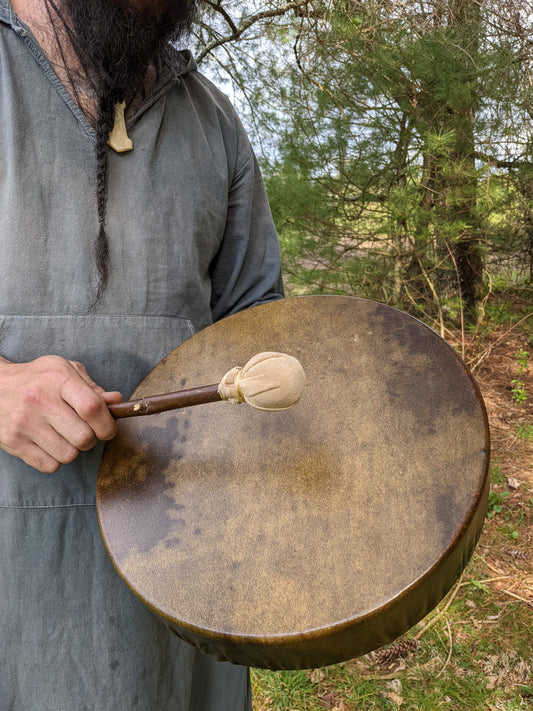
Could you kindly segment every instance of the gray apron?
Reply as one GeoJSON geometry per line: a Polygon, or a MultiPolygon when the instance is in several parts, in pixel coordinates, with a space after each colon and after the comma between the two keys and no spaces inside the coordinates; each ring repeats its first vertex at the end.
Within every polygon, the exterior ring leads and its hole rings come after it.
{"type": "MultiPolygon", "coordinates": [[[[176,53],[172,68],[130,123],[129,133],[136,147],[129,155],[111,154],[107,227],[111,245],[112,273],[104,299],[92,310],[96,278],[92,243],[97,232],[94,168],[94,132],[53,72],[28,31],[14,15],[7,0],[0,2],[0,355],[19,363],[50,353],[82,362],[96,382],[127,397],[144,375],[168,353],[196,331],[229,314],[281,296],[278,245],[259,172],[243,130],[226,98],[198,73],[189,55],[176,53]]],[[[128,589],[111,566],[103,547],[95,513],[95,485],[102,448],[101,444],[51,475],[42,474],[0,450],[0,711],[168,711],[246,711],[251,705],[247,668],[218,662],[177,639],[128,589]]]]}

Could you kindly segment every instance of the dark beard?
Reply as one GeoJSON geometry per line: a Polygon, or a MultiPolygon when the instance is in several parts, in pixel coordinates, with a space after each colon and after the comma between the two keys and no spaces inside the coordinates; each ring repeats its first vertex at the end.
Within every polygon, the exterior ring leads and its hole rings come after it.
{"type": "Polygon", "coordinates": [[[86,75],[90,80],[99,102],[111,93],[114,100],[130,102],[136,94],[143,90],[148,67],[151,62],[157,63],[169,41],[176,41],[190,30],[196,4],[195,0],[61,0],[71,24],[71,42],[86,75]]]}
{"type": "MultiPolygon", "coordinates": [[[[190,31],[199,0],[56,0],[46,0],[50,16],[55,16],[63,26],[62,31],[56,27],[57,35],[67,39],[67,58],[69,45],[75,54],[97,103],[96,130],[96,191],[99,229],[95,244],[95,256],[98,275],[98,283],[95,306],[106,290],[110,269],[109,245],[106,230],[107,181],[108,177],[107,141],[114,124],[114,105],[125,100],[127,107],[145,93],[148,68],[152,65],[157,71],[163,66],[165,49],[170,41],[175,42],[190,31]]],[[[71,75],[70,80],[76,96],[76,79],[71,75]]]]}

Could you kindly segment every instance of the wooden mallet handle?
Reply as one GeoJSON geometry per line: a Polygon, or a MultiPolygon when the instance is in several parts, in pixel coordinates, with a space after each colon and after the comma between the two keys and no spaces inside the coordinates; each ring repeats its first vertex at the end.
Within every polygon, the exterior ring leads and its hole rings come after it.
{"type": "Polygon", "coordinates": [[[218,384],[207,385],[180,391],[146,397],[135,400],[114,404],[108,406],[110,412],[115,419],[154,414],[195,405],[209,403],[218,401],[222,399],[218,392],[218,384]]]}

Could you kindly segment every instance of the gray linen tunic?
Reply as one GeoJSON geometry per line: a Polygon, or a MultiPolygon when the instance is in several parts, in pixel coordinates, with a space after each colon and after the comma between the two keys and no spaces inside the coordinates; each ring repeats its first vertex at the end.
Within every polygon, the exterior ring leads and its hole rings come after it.
{"type": "MultiPolygon", "coordinates": [[[[19,363],[51,352],[84,363],[93,379],[107,389],[118,389],[127,397],[142,377],[171,350],[196,331],[229,314],[281,295],[278,245],[261,180],[250,145],[227,99],[196,71],[194,63],[186,53],[175,53],[174,67],[131,120],[128,130],[136,148],[125,156],[111,153],[107,226],[111,245],[112,274],[104,300],[92,311],[96,278],[92,245],[97,231],[94,167],[94,131],[65,90],[28,31],[15,16],[7,0],[0,0],[0,354],[19,363]]],[[[0,450],[0,711],[167,711],[243,711],[251,706],[247,669],[216,661],[177,639],[124,585],[108,560],[100,538],[95,511],[95,485],[101,445],[52,475],[43,475],[0,450]]]]}

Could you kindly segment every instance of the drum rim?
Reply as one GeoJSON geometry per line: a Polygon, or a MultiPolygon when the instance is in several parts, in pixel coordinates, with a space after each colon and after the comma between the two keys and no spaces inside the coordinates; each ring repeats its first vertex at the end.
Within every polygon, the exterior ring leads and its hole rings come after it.
{"type": "MultiPolygon", "coordinates": [[[[370,622],[401,601],[413,595],[444,567],[447,560],[457,555],[461,544],[469,535],[472,539],[462,555],[461,570],[465,567],[474,550],[482,530],[486,508],[482,504],[483,496],[487,498],[490,485],[490,429],[486,407],[479,387],[467,365],[452,346],[436,331],[418,318],[393,306],[361,297],[344,295],[301,295],[254,306],[254,310],[269,306],[276,303],[285,304],[289,301],[311,299],[366,302],[391,310],[411,319],[432,333],[453,355],[473,389],[483,419],[484,443],[482,451],[484,455],[484,465],[478,480],[478,487],[469,506],[468,514],[455,533],[453,541],[436,561],[422,574],[395,596],[376,607],[364,613],[300,632],[285,632],[266,635],[259,635],[247,633],[225,632],[177,618],[155,606],[130,584],[122,572],[112,552],[104,535],[103,517],[100,506],[101,494],[98,486],[96,494],[96,504],[98,521],[104,546],[117,572],[129,589],[153,612],[167,622],[197,637],[207,638],[215,643],[219,642],[240,645],[252,644],[267,651],[269,647],[276,646],[289,648],[303,642],[310,642],[345,633],[359,625],[370,622]]],[[[134,392],[141,388],[144,382],[160,364],[158,363],[139,383],[134,392]]],[[[193,338],[203,332],[199,331],[179,345],[172,353],[179,350],[193,338]]],[[[457,581],[459,576],[446,585],[446,591],[439,598],[444,597],[457,581]]],[[[241,316],[239,312],[213,324],[222,323],[241,316]]],[[[417,619],[422,619],[432,609],[430,605],[428,610],[417,619]]]]}

